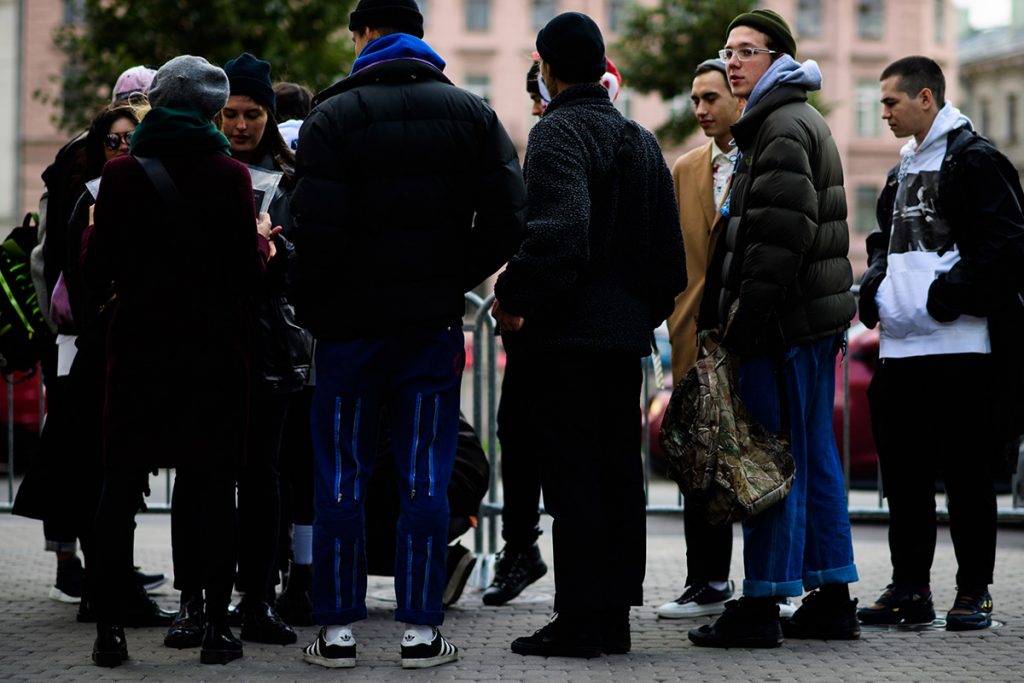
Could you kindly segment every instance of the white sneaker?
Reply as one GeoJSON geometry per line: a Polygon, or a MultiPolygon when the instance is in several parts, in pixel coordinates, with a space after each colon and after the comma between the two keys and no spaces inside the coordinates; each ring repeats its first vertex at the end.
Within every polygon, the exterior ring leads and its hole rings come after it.
{"type": "Polygon", "coordinates": [[[688,586],[682,595],[674,601],[668,602],[657,608],[656,612],[659,618],[674,619],[687,618],[720,614],[724,612],[726,602],[732,598],[735,590],[734,582],[730,580],[725,590],[717,590],[712,588],[707,584],[696,584],[688,586]]]}
{"type": "Polygon", "coordinates": [[[328,641],[326,637],[326,627],[322,627],[314,641],[303,648],[303,660],[309,663],[331,668],[351,668],[356,666],[356,643],[350,629],[343,629],[336,639],[328,641]]]}
{"type": "Polygon", "coordinates": [[[403,638],[401,646],[401,654],[402,668],[411,669],[427,668],[458,660],[458,649],[443,636],[437,628],[432,628],[432,639],[428,642],[419,637],[412,631],[407,631],[403,638]]]}

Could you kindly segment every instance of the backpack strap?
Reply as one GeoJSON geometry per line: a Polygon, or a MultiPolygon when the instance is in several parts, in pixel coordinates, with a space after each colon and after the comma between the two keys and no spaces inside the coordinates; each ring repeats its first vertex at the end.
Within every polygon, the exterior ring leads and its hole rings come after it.
{"type": "Polygon", "coordinates": [[[136,159],[144,170],[168,209],[175,210],[179,209],[181,204],[181,195],[162,162],[156,158],[141,157],[135,156],[136,159]]]}

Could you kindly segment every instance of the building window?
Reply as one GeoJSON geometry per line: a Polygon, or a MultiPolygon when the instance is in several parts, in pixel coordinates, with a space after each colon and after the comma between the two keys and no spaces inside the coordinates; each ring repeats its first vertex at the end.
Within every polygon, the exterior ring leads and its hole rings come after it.
{"type": "Polygon", "coordinates": [[[532,26],[534,30],[538,30],[542,28],[552,19],[558,14],[558,4],[557,0],[532,0],[531,5],[531,14],[532,26]]]}
{"type": "Polygon", "coordinates": [[[466,76],[465,85],[465,89],[483,99],[484,101],[489,103],[491,99],[491,82],[490,77],[486,75],[473,74],[466,76]]]}
{"type": "Polygon", "coordinates": [[[946,0],[934,0],[934,38],[936,43],[941,44],[945,42],[946,14],[946,0]]]}
{"type": "Polygon", "coordinates": [[[883,0],[857,0],[857,9],[858,34],[860,38],[874,40],[883,38],[884,18],[884,5],[883,0]]]}
{"type": "Polygon", "coordinates": [[[63,4],[64,14],[64,23],[71,25],[79,25],[85,23],[86,5],[85,0],[64,0],[63,4]]]}
{"type": "Polygon", "coordinates": [[[1017,122],[1018,102],[1016,94],[1009,94],[1006,101],[1007,109],[1006,108],[1007,120],[1007,142],[1014,145],[1017,141],[1017,122]]]}
{"type": "Polygon", "coordinates": [[[855,119],[857,136],[865,138],[874,138],[879,136],[881,129],[881,111],[879,99],[879,87],[877,82],[873,80],[861,80],[857,82],[855,94],[855,119]]]}
{"type": "Polygon", "coordinates": [[[491,10],[491,0],[466,0],[466,29],[469,31],[488,31],[490,28],[491,10]]]}
{"type": "Polygon", "coordinates": [[[619,32],[623,27],[627,0],[606,0],[606,26],[608,31],[613,32],[619,32]]]}
{"type": "Polygon", "coordinates": [[[800,38],[815,38],[820,37],[822,24],[822,0],[799,0],[797,7],[797,33],[800,38]]]}
{"type": "Polygon", "coordinates": [[[854,231],[860,234],[872,233],[876,228],[876,205],[879,194],[879,187],[872,185],[860,185],[856,187],[854,231]]]}
{"type": "Polygon", "coordinates": [[[991,121],[989,101],[983,98],[979,101],[980,123],[979,132],[984,135],[986,134],[991,135],[991,129],[990,125],[991,121]]]}

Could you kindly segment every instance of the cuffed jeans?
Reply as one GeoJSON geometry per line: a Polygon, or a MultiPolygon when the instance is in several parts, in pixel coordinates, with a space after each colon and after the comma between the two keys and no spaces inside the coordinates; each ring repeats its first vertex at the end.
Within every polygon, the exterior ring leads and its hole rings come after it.
{"type": "Polygon", "coordinates": [[[840,340],[831,337],[788,349],[781,365],[773,358],[757,357],[745,360],[739,368],[740,395],[751,417],[773,432],[781,431],[780,387],[785,388],[795,475],[792,489],[783,501],[743,524],[745,577],[742,594],[749,597],[797,596],[826,584],[841,584],[858,581],[858,574],[854,564],[852,540],[842,468],[832,430],[832,419],[835,384],[835,361],[840,340]]]}
{"type": "Polygon", "coordinates": [[[375,459],[380,409],[386,405],[391,419],[392,452],[398,481],[400,508],[396,537],[395,586],[397,605],[395,620],[433,626],[443,623],[442,595],[444,591],[449,517],[447,491],[454,460],[459,424],[459,387],[465,360],[462,329],[454,327],[439,331],[319,343],[316,351],[317,381],[311,413],[315,466],[313,545],[313,619],[320,624],[347,624],[366,617],[365,495],[375,459]]]}

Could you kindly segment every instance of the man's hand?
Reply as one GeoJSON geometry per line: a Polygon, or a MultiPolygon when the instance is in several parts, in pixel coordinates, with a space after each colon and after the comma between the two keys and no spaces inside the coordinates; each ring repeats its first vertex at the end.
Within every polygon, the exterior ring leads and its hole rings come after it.
{"type": "Polygon", "coordinates": [[[520,330],[523,326],[525,321],[523,317],[511,315],[502,308],[499,302],[495,299],[492,305],[491,313],[497,322],[500,330],[504,331],[513,332],[520,330]]]}

